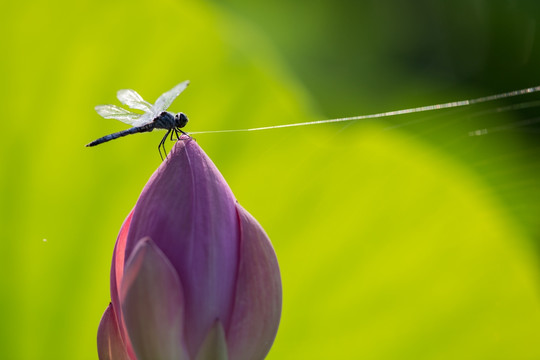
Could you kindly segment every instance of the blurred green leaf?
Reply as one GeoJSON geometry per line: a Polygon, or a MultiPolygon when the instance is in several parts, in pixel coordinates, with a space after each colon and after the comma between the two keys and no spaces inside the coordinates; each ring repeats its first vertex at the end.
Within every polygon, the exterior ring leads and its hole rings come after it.
{"type": "MultiPolygon", "coordinates": [[[[448,157],[399,133],[385,131],[379,126],[368,124],[347,129],[347,133],[331,131],[307,134],[301,129],[268,149],[252,151],[251,157],[238,167],[249,172],[234,171],[227,177],[243,185],[245,176],[257,184],[248,193],[242,185],[242,204],[261,220],[276,245],[284,280],[284,308],[281,328],[270,358],[274,359],[357,359],[530,359],[540,357],[540,348],[536,345],[540,327],[537,261],[527,240],[479,179],[448,157]]],[[[254,144],[271,142],[269,134],[250,135],[254,144]]]]}

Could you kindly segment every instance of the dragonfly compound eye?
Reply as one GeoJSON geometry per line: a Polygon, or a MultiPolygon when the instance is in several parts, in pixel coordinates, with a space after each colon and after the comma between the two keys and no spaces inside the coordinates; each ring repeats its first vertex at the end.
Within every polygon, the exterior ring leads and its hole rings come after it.
{"type": "Polygon", "coordinates": [[[185,126],[187,124],[188,120],[187,116],[183,113],[179,113],[175,115],[176,126],[180,128],[181,128],[185,126]]]}

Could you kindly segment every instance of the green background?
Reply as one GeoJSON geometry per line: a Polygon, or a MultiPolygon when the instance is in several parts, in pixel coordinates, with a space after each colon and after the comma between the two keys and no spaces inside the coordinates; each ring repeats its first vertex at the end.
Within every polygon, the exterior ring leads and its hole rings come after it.
{"type": "MultiPolygon", "coordinates": [[[[92,110],[96,104],[116,103],[115,91],[133,87],[149,102],[182,80],[191,79],[191,85],[170,108],[189,115],[188,131],[255,127],[381,112],[482,96],[540,84],[539,5],[534,1],[342,1],[250,2],[246,0],[210,1],[49,1],[3,2],[0,6],[0,99],[3,135],[0,144],[0,219],[1,231],[0,359],[96,359],[96,329],[108,301],[110,259],[118,230],[147,180],[160,163],[157,148],[162,132],[132,136],[90,149],[83,145],[98,137],[127,127],[120,122],[101,118],[92,110]]],[[[499,112],[497,108],[535,100],[534,95],[483,106],[367,121],[245,133],[196,135],[197,141],[219,167],[241,204],[259,220],[273,241],[281,267],[284,296],[282,323],[269,359],[540,359],[540,308],[538,247],[540,243],[538,107],[499,112]],[[485,136],[469,136],[470,130],[489,129],[485,136]]]]}

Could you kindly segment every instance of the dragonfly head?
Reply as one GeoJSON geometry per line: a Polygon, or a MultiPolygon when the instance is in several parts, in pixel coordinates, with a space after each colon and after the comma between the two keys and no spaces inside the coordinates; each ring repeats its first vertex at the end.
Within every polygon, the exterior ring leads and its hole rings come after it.
{"type": "Polygon", "coordinates": [[[188,120],[187,116],[183,113],[180,112],[175,115],[175,126],[179,128],[181,128],[185,126],[187,124],[188,120]]]}

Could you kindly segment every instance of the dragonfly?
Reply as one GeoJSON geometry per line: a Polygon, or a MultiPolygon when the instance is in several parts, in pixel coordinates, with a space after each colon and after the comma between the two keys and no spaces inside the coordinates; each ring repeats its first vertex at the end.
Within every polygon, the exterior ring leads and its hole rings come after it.
{"type": "Polygon", "coordinates": [[[156,129],[163,129],[167,131],[158,146],[158,150],[163,161],[162,149],[166,157],[165,141],[170,133],[172,142],[174,134],[179,141],[181,134],[190,136],[181,129],[187,124],[188,120],[187,116],[181,112],[176,114],[166,111],[172,103],[185,88],[189,85],[189,81],[185,81],[180,83],[168,91],[162,94],[156,101],[154,105],[144,100],[136,91],[129,89],[122,89],[117,92],[117,97],[120,102],[132,109],[143,111],[143,113],[134,112],[115,105],[99,105],[95,107],[96,112],[105,119],[116,119],[132,126],[132,128],[104,136],[87,144],[86,147],[92,147],[127,135],[145,132],[150,132],[156,129]]]}

